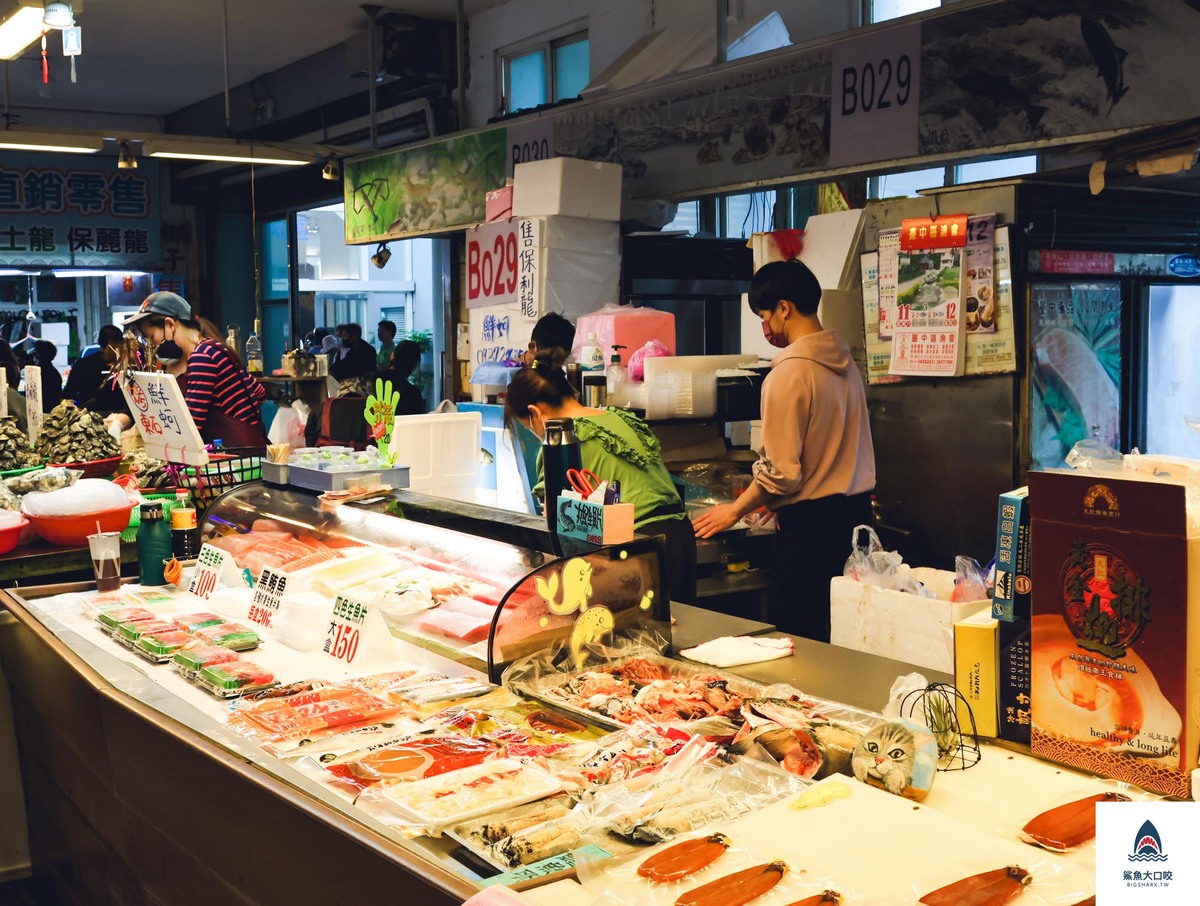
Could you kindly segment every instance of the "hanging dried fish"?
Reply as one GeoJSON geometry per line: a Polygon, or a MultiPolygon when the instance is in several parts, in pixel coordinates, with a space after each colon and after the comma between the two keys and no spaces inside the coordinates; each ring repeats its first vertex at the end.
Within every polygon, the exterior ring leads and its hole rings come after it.
{"type": "Polygon", "coordinates": [[[1015,898],[1032,879],[1031,874],[1020,866],[1012,865],[1006,867],[974,875],[938,889],[923,896],[919,902],[928,906],[1001,906],[1015,898]]]}
{"type": "Polygon", "coordinates": [[[698,887],[681,895],[675,902],[675,906],[741,906],[767,893],[781,880],[788,870],[788,866],[783,861],[774,861],[728,875],[698,887]]]}
{"type": "Polygon", "coordinates": [[[731,844],[729,838],[722,834],[718,833],[707,837],[689,840],[667,847],[644,861],[638,869],[638,874],[655,882],[664,883],[683,879],[706,867],[722,855],[731,844]]]}
{"type": "Polygon", "coordinates": [[[1066,851],[1095,837],[1095,804],[1102,802],[1130,801],[1128,797],[1116,792],[1106,792],[1065,804],[1041,813],[1026,824],[1022,830],[1022,840],[1055,851],[1066,851]]]}
{"type": "Polygon", "coordinates": [[[820,894],[803,899],[792,904],[789,906],[840,906],[842,899],[840,893],[832,890],[825,890],[820,894]]]}

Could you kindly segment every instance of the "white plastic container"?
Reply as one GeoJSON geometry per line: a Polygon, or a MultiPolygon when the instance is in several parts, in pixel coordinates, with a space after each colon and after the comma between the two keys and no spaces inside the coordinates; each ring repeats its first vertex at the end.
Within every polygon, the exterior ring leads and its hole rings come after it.
{"type": "Polygon", "coordinates": [[[390,449],[400,461],[409,465],[409,489],[420,493],[475,503],[482,446],[482,417],[480,412],[453,412],[400,416],[396,418],[390,449]]]}
{"type": "Polygon", "coordinates": [[[599,344],[596,334],[593,332],[588,335],[586,344],[581,348],[578,360],[582,371],[593,371],[598,372],[604,370],[604,360],[603,351],[599,344]]]}
{"type": "Polygon", "coordinates": [[[561,215],[613,222],[620,220],[623,170],[621,164],[587,161],[566,157],[517,164],[514,170],[514,185],[512,215],[517,218],[544,215],[561,215]]]}

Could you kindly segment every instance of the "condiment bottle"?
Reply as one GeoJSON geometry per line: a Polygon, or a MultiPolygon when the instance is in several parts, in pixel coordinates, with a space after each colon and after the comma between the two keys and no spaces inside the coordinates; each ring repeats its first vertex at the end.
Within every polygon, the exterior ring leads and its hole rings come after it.
{"type": "Polygon", "coordinates": [[[548,528],[552,536],[557,535],[557,500],[562,491],[569,486],[567,474],[570,469],[582,470],[582,465],[579,441],[574,431],[574,421],[570,418],[546,419],[545,425],[546,435],[542,446],[545,496],[544,510],[546,515],[548,528]]]}
{"type": "Polygon", "coordinates": [[[611,363],[606,371],[606,388],[608,396],[615,395],[623,384],[629,382],[629,375],[628,370],[622,363],[619,350],[627,347],[623,345],[613,344],[612,349],[611,363]]]}
{"type": "Polygon", "coordinates": [[[603,351],[594,332],[589,332],[586,344],[581,349],[579,360],[580,367],[584,371],[604,371],[604,360],[603,351]]]}
{"type": "Polygon", "coordinates": [[[162,502],[147,502],[140,506],[140,523],[137,533],[137,548],[139,571],[139,583],[144,586],[160,586],[166,584],[164,576],[164,561],[172,556],[171,530],[164,519],[162,502]]]}
{"type": "Polygon", "coordinates": [[[171,540],[172,553],[178,559],[182,560],[197,558],[199,550],[199,540],[196,510],[187,506],[176,506],[170,512],[171,540]]]}
{"type": "Polygon", "coordinates": [[[255,327],[246,341],[244,349],[247,366],[247,372],[251,374],[263,374],[264,368],[262,344],[257,335],[260,324],[256,318],[255,327]]]}

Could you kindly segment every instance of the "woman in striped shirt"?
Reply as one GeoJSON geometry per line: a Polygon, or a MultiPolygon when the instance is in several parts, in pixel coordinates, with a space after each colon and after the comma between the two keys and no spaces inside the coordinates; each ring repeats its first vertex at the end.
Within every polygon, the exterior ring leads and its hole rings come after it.
{"type": "Polygon", "coordinates": [[[157,345],[160,358],[172,357],[172,353],[187,360],[186,376],[180,380],[187,406],[204,440],[209,443],[220,438],[226,451],[237,455],[262,455],[268,442],[260,409],[266,396],[264,387],[247,373],[233,353],[218,340],[204,336],[199,320],[194,317],[190,305],[177,294],[163,291],[152,294],[145,300],[137,313],[125,322],[127,327],[135,325],[149,342],[157,345]]]}

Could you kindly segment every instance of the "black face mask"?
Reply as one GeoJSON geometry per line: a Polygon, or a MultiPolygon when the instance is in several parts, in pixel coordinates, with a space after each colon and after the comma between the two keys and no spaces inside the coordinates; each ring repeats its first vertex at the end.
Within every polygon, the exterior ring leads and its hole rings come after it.
{"type": "Polygon", "coordinates": [[[173,340],[168,339],[157,346],[155,353],[156,358],[165,365],[173,364],[184,358],[184,352],[180,346],[173,340]]]}

